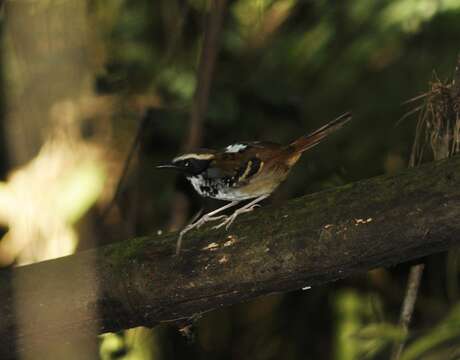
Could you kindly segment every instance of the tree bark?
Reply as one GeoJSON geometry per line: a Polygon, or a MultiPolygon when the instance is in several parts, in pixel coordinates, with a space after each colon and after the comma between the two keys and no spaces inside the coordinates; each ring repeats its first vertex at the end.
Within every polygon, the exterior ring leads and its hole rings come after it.
{"type": "Polygon", "coordinates": [[[460,230],[460,156],[450,160],[437,162],[405,171],[395,176],[381,176],[295,199],[278,208],[268,206],[240,217],[228,232],[206,229],[194,232],[184,239],[184,246],[180,256],[174,256],[176,234],[139,238],[53,260],[0,272],[0,355],[11,353],[14,340],[20,353],[25,346],[32,346],[58,335],[73,333],[83,334],[96,326],[100,333],[143,325],[148,326],[187,318],[199,313],[241,302],[261,295],[298,289],[308,286],[314,286],[382,266],[390,266],[446,249],[457,243],[460,230]],[[27,310],[31,325],[27,334],[15,328],[14,305],[27,310]],[[28,293],[17,293],[9,291],[16,281],[27,283],[28,293]],[[97,265],[96,271],[86,264],[97,265]],[[69,314],[75,314],[73,322],[69,314]]]}

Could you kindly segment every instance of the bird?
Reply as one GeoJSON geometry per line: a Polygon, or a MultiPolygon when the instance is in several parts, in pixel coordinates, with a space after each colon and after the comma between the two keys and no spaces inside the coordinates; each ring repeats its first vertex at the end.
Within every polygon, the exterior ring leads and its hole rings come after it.
{"type": "Polygon", "coordinates": [[[236,142],[219,150],[203,149],[178,155],[168,163],[156,167],[162,169],[174,169],[185,175],[200,196],[227,201],[225,205],[207,213],[200,217],[200,213],[186,226],[181,230],[176,246],[176,255],[180,253],[183,235],[193,229],[198,228],[208,222],[221,220],[212,228],[217,229],[225,226],[227,230],[239,215],[250,212],[260,205],[259,203],[270,196],[275,190],[287,177],[293,167],[305,151],[310,149],[322,142],[325,138],[342,127],[351,120],[352,116],[350,112],[346,112],[318,129],[308,134],[301,136],[287,145],[283,145],[272,142],[264,141],[236,142]],[[220,214],[225,210],[233,208],[248,200],[252,200],[239,207],[229,216],[220,214]]]}

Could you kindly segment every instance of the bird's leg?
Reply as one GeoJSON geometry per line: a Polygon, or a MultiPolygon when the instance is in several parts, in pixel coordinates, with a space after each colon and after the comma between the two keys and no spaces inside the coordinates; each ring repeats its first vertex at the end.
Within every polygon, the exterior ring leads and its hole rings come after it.
{"type": "Polygon", "coordinates": [[[238,215],[249,212],[253,211],[255,208],[260,206],[258,203],[263,200],[267,198],[270,194],[266,195],[262,195],[245,205],[240,208],[236,209],[232,215],[228,217],[227,217],[219,224],[213,227],[213,229],[217,229],[221,227],[225,226],[227,230],[231,225],[238,215]]]}
{"type": "Polygon", "coordinates": [[[197,227],[199,229],[202,225],[206,223],[206,222],[219,220],[223,218],[227,218],[227,216],[225,215],[213,216],[219,213],[240,203],[240,201],[233,201],[223,206],[204,215],[198,220],[193,224],[193,227],[197,227]]]}
{"type": "Polygon", "coordinates": [[[227,217],[226,215],[214,216],[223,211],[240,203],[240,201],[233,201],[229,203],[200,217],[201,212],[198,213],[198,216],[195,216],[193,220],[186,226],[180,231],[179,237],[176,244],[176,254],[177,256],[180,252],[182,241],[183,236],[189,231],[195,228],[199,228],[207,222],[219,220],[227,217]]]}

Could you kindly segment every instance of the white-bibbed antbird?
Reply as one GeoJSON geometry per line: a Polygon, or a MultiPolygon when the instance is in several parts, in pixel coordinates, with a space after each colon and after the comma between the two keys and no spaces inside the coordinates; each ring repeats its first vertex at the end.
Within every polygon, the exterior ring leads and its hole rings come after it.
{"type": "Polygon", "coordinates": [[[332,133],[339,129],[351,119],[351,114],[347,112],[313,132],[299,138],[287,145],[259,141],[234,143],[220,150],[201,149],[197,151],[176,156],[169,164],[157,166],[160,168],[171,168],[182,172],[201,196],[222,200],[229,201],[226,205],[205,214],[185,227],[180,233],[177,244],[176,253],[180,252],[182,240],[185,233],[195,228],[199,228],[207,222],[221,220],[221,222],[212,228],[218,229],[224,226],[228,229],[238,215],[249,212],[258,206],[258,203],[270,196],[275,189],[285,180],[291,169],[299,159],[303,152],[315,146],[332,133]],[[229,216],[219,214],[225,210],[236,206],[246,200],[253,200],[238,208],[229,216]]]}

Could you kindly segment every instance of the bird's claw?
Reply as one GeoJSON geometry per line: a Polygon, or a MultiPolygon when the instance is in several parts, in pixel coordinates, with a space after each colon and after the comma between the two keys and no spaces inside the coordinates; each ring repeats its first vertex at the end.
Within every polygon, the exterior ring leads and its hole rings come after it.
{"type": "Polygon", "coordinates": [[[209,216],[205,216],[198,221],[194,227],[195,227],[198,229],[206,223],[211,221],[215,221],[227,218],[229,217],[225,215],[221,215],[219,216],[214,216],[216,217],[209,216]]]}
{"type": "Polygon", "coordinates": [[[228,230],[231,225],[234,221],[238,215],[249,212],[253,211],[256,208],[261,206],[259,204],[255,204],[251,206],[250,207],[238,209],[230,216],[224,216],[225,218],[222,222],[212,227],[212,229],[218,229],[224,226],[225,226],[226,230],[228,230]]]}
{"type": "Polygon", "coordinates": [[[183,236],[188,232],[196,228],[198,229],[206,223],[211,221],[215,221],[228,218],[229,217],[225,215],[215,216],[208,216],[206,215],[195,221],[191,223],[186,226],[180,231],[176,246],[176,254],[177,256],[180,252],[183,236]]]}
{"type": "Polygon", "coordinates": [[[229,216],[223,215],[215,216],[211,216],[221,211],[233,206],[237,205],[240,201],[234,201],[228,204],[227,205],[201,217],[200,219],[196,220],[200,213],[194,218],[194,220],[181,231],[176,245],[176,255],[179,255],[181,247],[182,241],[183,236],[189,231],[195,228],[199,228],[207,222],[221,220],[221,221],[218,225],[211,227],[214,229],[218,229],[224,226],[228,230],[231,225],[234,221],[238,215],[249,212],[260,206],[257,202],[262,200],[269,195],[265,195],[258,198],[253,201],[254,202],[246,205],[246,206],[239,209],[235,210],[233,214],[229,216]]]}

